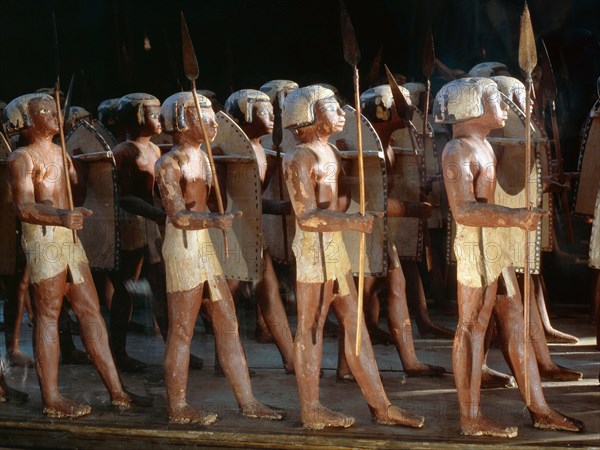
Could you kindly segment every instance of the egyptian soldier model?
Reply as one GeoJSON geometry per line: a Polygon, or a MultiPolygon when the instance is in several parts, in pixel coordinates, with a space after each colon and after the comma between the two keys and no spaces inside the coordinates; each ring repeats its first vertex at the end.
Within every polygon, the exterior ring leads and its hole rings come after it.
{"type": "Polygon", "coordinates": [[[540,209],[510,208],[494,204],[494,192],[496,188],[496,156],[486,137],[493,129],[502,128],[507,118],[507,106],[502,100],[494,80],[474,77],[454,81],[446,85],[438,92],[434,104],[434,116],[437,123],[453,124],[453,139],[446,145],[442,157],[443,176],[450,207],[457,224],[456,238],[454,248],[457,258],[457,274],[459,318],[453,352],[453,366],[460,410],[461,434],[476,436],[481,435],[512,437],[517,436],[517,428],[498,425],[484,417],[480,408],[480,390],[485,334],[494,307],[500,339],[507,343],[509,350],[507,358],[523,395],[528,387],[531,394],[528,406],[534,427],[568,431],[581,431],[584,424],[552,410],[544,399],[537,365],[534,358],[529,358],[526,366],[524,361],[523,308],[515,292],[518,288],[510,253],[510,242],[502,242],[495,231],[507,227],[516,227],[528,231],[535,230],[544,214],[540,209]],[[493,258],[485,258],[486,245],[493,245],[500,253],[493,258]],[[498,296],[499,284],[505,286],[507,295],[498,296]],[[528,378],[529,386],[524,385],[528,378]]]}
{"type": "Polygon", "coordinates": [[[80,325],[81,336],[90,356],[109,392],[113,405],[126,409],[134,402],[144,403],[144,399],[140,399],[125,391],[119,378],[110,350],[107,329],[100,313],[98,300],[85,253],[74,232],[83,228],[84,219],[93,213],[85,208],[70,209],[64,174],[68,172],[71,178],[76,178],[72,165],[64,170],[62,150],[51,140],[59,131],[55,102],[48,94],[29,94],[14,99],[7,107],[4,114],[7,129],[12,132],[20,131],[26,145],[12,152],[8,160],[12,193],[18,216],[22,223],[22,244],[26,255],[36,313],[34,336],[37,372],[40,385],[44,412],[52,417],[79,417],[92,411],[90,406],[72,401],[62,396],[58,389],[58,364],[59,356],[58,319],[63,299],[69,283],[69,298],[80,325]]]}
{"type": "Polygon", "coordinates": [[[323,327],[328,311],[332,305],[345,334],[345,353],[350,368],[366,399],[374,419],[381,424],[423,427],[424,418],[401,410],[390,403],[384,391],[364,321],[360,324],[362,331],[360,356],[356,356],[353,350],[356,339],[357,319],[357,295],[349,259],[342,238],[342,230],[350,230],[358,232],[371,232],[375,215],[345,214],[345,190],[341,180],[341,159],[337,149],[327,142],[331,135],[342,130],[345,122],[344,115],[332,91],[316,85],[297,89],[286,97],[283,110],[282,125],[295,131],[300,142],[293,150],[288,150],[283,159],[284,176],[296,216],[296,231],[293,247],[297,265],[297,288],[298,322],[294,345],[294,364],[300,397],[301,419],[305,428],[320,429],[327,427],[348,427],[354,423],[354,418],[325,407],[319,402],[319,381],[323,341],[323,327]]]}
{"type": "MultiPolygon", "coordinates": [[[[273,132],[273,109],[269,96],[262,92],[249,89],[234,92],[225,102],[224,111],[236,122],[249,138],[256,156],[263,193],[276,167],[273,166],[279,161],[268,158],[260,141],[261,137],[273,132]]],[[[285,370],[289,373],[293,373],[293,364],[292,337],[279,290],[279,285],[269,250],[266,246],[262,252],[262,276],[256,287],[257,307],[282,357],[285,370]]],[[[288,214],[291,207],[289,201],[262,199],[262,214],[281,215],[288,214]]],[[[239,289],[237,282],[232,279],[229,283],[233,293],[239,289]]]]}
{"type": "MultiPolygon", "coordinates": [[[[532,337],[531,341],[535,351],[541,378],[545,380],[560,381],[574,381],[579,380],[583,377],[582,373],[555,364],[551,359],[546,336],[544,332],[547,328],[543,323],[542,317],[548,317],[545,302],[543,284],[544,286],[543,276],[540,269],[540,273],[530,275],[535,288],[536,301],[531,311],[532,325],[531,329],[532,337]]],[[[526,90],[524,84],[516,78],[505,76],[498,76],[490,78],[497,84],[499,92],[505,96],[505,102],[519,109],[524,114],[526,106],[526,90]]],[[[559,184],[553,175],[547,175],[543,181],[543,192],[553,189],[559,184]]],[[[556,336],[563,336],[565,339],[570,336],[550,327],[554,332],[556,336]]],[[[534,139],[539,135],[539,128],[535,124],[534,129],[534,139]]],[[[512,170],[522,170],[519,165],[512,165],[512,170]]],[[[542,157],[541,152],[545,149],[540,144],[540,161],[542,157]]],[[[542,222],[547,221],[549,217],[543,216],[542,222]]],[[[578,338],[572,337],[576,343],[578,338]]],[[[517,278],[523,278],[520,273],[517,278]]]]}
{"type": "MultiPolygon", "coordinates": [[[[406,299],[406,280],[404,276],[398,253],[392,237],[388,237],[388,259],[386,283],[387,283],[388,321],[391,337],[401,359],[404,370],[408,375],[416,376],[421,375],[435,375],[444,373],[444,368],[421,363],[417,358],[414,347],[411,324],[406,299]]],[[[390,143],[391,134],[399,128],[407,126],[397,112],[389,85],[383,85],[368,90],[361,95],[361,109],[366,118],[371,122],[381,141],[384,149],[388,176],[387,181],[388,192],[392,192],[395,172],[393,166],[396,162],[396,157],[390,143]]],[[[427,218],[430,211],[430,205],[426,203],[411,203],[388,197],[388,216],[409,216],[427,218]]],[[[376,277],[367,277],[365,281],[365,316],[368,324],[369,316],[373,311],[369,309],[369,304],[373,297],[377,295],[375,291],[376,277]]],[[[410,106],[409,92],[401,87],[399,87],[410,106]]],[[[378,314],[372,319],[372,326],[376,327],[378,320],[378,314]]]]}
{"type": "Polygon", "coordinates": [[[166,297],[164,285],[164,272],[161,265],[161,248],[162,241],[158,225],[165,223],[166,213],[160,208],[154,207],[154,167],[161,154],[159,148],[150,141],[151,137],[161,133],[161,125],[159,120],[160,102],[156,97],[143,93],[135,93],[124,96],[119,100],[117,108],[118,122],[126,132],[126,140],[114,147],[113,152],[118,176],[120,217],[120,264],[119,271],[111,276],[114,287],[114,292],[110,312],[110,325],[111,343],[116,363],[121,371],[135,371],[144,368],[146,364],[132,358],[126,353],[126,339],[133,303],[132,294],[126,289],[126,285],[137,282],[144,275],[151,285],[153,296],[153,311],[159,328],[165,339],[167,326],[166,297]]]}
{"type": "Polygon", "coordinates": [[[155,171],[164,207],[168,215],[163,250],[166,272],[169,328],[165,356],[165,377],[169,419],[175,423],[196,423],[207,425],[217,421],[216,414],[192,409],[186,400],[190,343],[198,313],[202,304],[203,293],[207,293],[211,301],[205,303],[213,322],[219,358],[225,374],[231,384],[242,415],[246,417],[281,420],[285,415],[257,401],[252,392],[247,364],[241,345],[233,300],[209,235],[208,228],[231,229],[232,221],[242,213],[217,214],[209,211],[208,202],[212,181],[212,175],[208,158],[201,148],[204,137],[200,120],[204,120],[208,139],[213,140],[217,132],[215,115],[208,100],[199,95],[202,117],[195,108],[192,92],[181,92],[166,99],[161,108],[161,121],[164,131],[173,135],[174,148],[157,161],[155,171]]]}

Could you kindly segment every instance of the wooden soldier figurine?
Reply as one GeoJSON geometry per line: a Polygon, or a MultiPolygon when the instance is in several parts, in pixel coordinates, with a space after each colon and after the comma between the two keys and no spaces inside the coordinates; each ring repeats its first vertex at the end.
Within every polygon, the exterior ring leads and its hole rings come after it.
{"type": "MultiPolygon", "coordinates": [[[[391,235],[388,239],[387,293],[388,309],[388,322],[391,340],[395,346],[401,359],[404,370],[408,375],[416,376],[423,375],[437,375],[445,372],[443,367],[433,366],[422,363],[417,359],[414,347],[411,324],[407,305],[406,292],[406,283],[396,246],[391,235]]],[[[405,121],[399,117],[395,107],[390,85],[382,85],[365,91],[360,98],[362,111],[366,118],[371,122],[381,141],[384,148],[388,175],[387,182],[388,194],[393,191],[396,157],[390,143],[391,134],[399,128],[406,127],[405,121]]],[[[405,202],[388,196],[388,216],[409,216],[427,218],[431,209],[429,203],[405,202]]],[[[373,312],[369,307],[371,300],[378,295],[375,291],[376,277],[365,278],[365,316],[368,324],[369,318],[373,312]]],[[[378,314],[375,314],[371,322],[373,329],[377,329],[378,319],[378,314]]],[[[405,88],[400,88],[410,106],[411,101],[405,88]]]]}
{"type": "Polygon", "coordinates": [[[170,96],[161,106],[161,121],[164,131],[173,135],[174,148],[157,161],[155,171],[163,203],[168,216],[163,247],[166,275],[169,326],[165,356],[165,376],[169,419],[176,423],[196,423],[207,425],[217,421],[217,414],[195,410],[187,404],[186,395],[190,343],[204,293],[211,299],[205,305],[213,322],[219,360],[232,387],[242,415],[246,417],[282,420],[284,414],[257,401],[252,392],[247,365],[240,340],[235,309],[230,292],[208,232],[208,228],[231,229],[232,221],[242,213],[217,214],[209,211],[208,201],[212,180],[209,159],[200,146],[205,139],[200,121],[204,121],[208,139],[213,140],[217,132],[215,115],[208,100],[200,95],[201,117],[195,107],[192,92],[182,92],[170,96]]]}
{"type": "Polygon", "coordinates": [[[109,392],[113,405],[126,409],[134,403],[150,405],[146,399],[139,398],[124,390],[111,354],[106,327],[99,310],[99,303],[84,250],[72,231],[83,229],[84,219],[93,213],[85,208],[70,209],[64,173],[68,173],[71,178],[76,178],[71,164],[65,169],[60,147],[51,141],[59,131],[55,102],[48,94],[30,94],[16,98],[8,105],[4,115],[8,131],[20,131],[26,145],[11,153],[9,160],[12,193],[18,216],[22,223],[22,244],[26,255],[36,316],[34,334],[36,364],[45,414],[56,417],[78,417],[91,412],[91,406],[74,402],[62,396],[58,390],[58,372],[59,346],[57,323],[63,299],[69,283],[69,298],[80,325],[81,336],[90,356],[109,392]]]}
{"type": "MultiPolygon", "coordinates": [[[[261,144],[260,139],[265,135],[273,132],[273,109],[269,96],[260,91],[248,89],[235,92],[225,101],[224,110],[242,129],[250,140],[258,162],[259,172],[263,193],[275,168],[274,164],[278,161],[267,157],[265,150],[261,144]]],[[[285,370],[289,373],[293,373],[293,353],[292,346],[293,342],[286,315],[279,290],[279,285],[269,250],[265,245],[262,252],[263,266],[262,280],[256,285],[256,292],[258,313],[263,319],[282,357],[285,370]]],[[[281,215],[289,214],[291,207],[290,202],[286,200],[274,200],[262,199],[262,214],[281,215]]],[[[238,289],[237,283],[233,279],[229,282],[233,292],[238,289]]]]}
{"type": "Polygon", "coordinates": [[[119,271],[111,277],[114,287],[114,293],[110,311],[110,325],[111,343],[116,363],[120,370],[132,372],[145,368],[146,364],[127,355],[126,348],[126,339],[133,303],[132,295],[125,287],[145,276],[152,289],[153,297],[153,313],[159,328],[165,339],[167,327],[166,294],[164,283],[164,271],[161,264],[161,248],[162,241],[158,225],[165,223],[166,213],[154,204],[154,166],[161,155],[158,147],[150,141],[151,136],[161,134],[161,125],[159,120],[160,102],[156,97],[143,93],[133,93],[120,98],[117,108],[118,123],[126,131],[126,140],[114,147],[113,151],[118,177],[120,218],[119,216],[121,258],[119,271]]]}
{"type": "MultiPolygon", "coordinates": [[[[534,426],[540,428],[570,431],[583,430],[583,423],[552,410],[545,401],[535,358],[529,358],[526,366],[524,359],[523,307],[518,299],[518,286],[509,247],[511,242],[502,242],[497,231],[509,226],[528,231],[535,230],[543,215],[540,209],[510,208],[494,204],[494,192],[496,188],[496,156],[486,137],[494,129],[503,127],[507,118],[507,106],[502,100],[494,81],[476,77],[456,80],[444,86],[437,94],[434,104],[434,116],[437,123],[453,124],[453,139],[446,145],[442,157],[443,176],[450,207],[457,224],[454,249],[457,256],[457,273],[459,318],[453,352],[453,366],[459,402],[461,431],[464,435],[488,435],[513,438],[517,433],[517,427],[504,427],[484,418],[480,408],[480,389],[485,335],[492,312],[495,308],[499,336],[508,350],[507,358],[522,394],[529,388],[530,398],[527,404],[534,426]],[[486,246],[492,246],[499,253],[486,258],[486,246]],[[506,295],[497,296],[499,284],[506,289],[506,295]]],[[[529,355],[534,354],[530,345],[529,355]]]]}
{"type": "Polygon", "coordinates": [[[292,150],[287,150],[283,160],[284,175],[296,217],[296,231],[293,247],[297,265],[297,280],[298,325],[294,345],[294,364],[299,391],[302,422],[305,428],[320,429],[327,427],[348,427],[354,423],[354,418],[326,408],[319,402],[319,380],[323,341],[323,327],[329,308],[333,307],[345,335],[345,354],[350,368],[366,399],[374,419],[381,424],[423,427],[424,418],[401,410],[390,403],[384,391],[364,321],[360,323],[362,331],[360,356],[356,356],[354,349],[357,325],[357,295],[349,259],[342,238],[342,230],[350,230],[358,232],[371,232],[374,219],[378,213],[369,213],[365,216],[345,213],[347,199],[344,185],[341,181],[341,160],[338,150],[327,142],[331,135],[342,130],[345,122],[344,115],[331,90],[315,85],[298,89],[287,96],[283,107],[282,126],[295,130],[300,143],[292,150]]]}

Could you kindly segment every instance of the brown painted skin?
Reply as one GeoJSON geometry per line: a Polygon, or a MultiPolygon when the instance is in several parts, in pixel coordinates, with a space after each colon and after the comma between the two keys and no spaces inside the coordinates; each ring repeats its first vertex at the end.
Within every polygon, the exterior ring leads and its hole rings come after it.
{"type": "MultiPolygon", "coordinates": [[[[154,173],[155,163],[161,157],[159,148],[150,141],[151,137],[162,133],[159,118],[160,107],[156,106],[144,106],[144,125],[131,126],[127,131],[127,140],[117,145],[113,150],[119,182],[120,207],[131,213],[150,219],[160,224],[164,224],[166,213],[161,209],[154,206],[154,173]]],[[[133,304],[132,298],[125,288],[125,281],[129,280],[138,281],[143,271],[152,288],[153,296],[153,312],[162,335],[166,340],[167,328],[166,295],[164,284],[164,271],[161,262],[151,264],[145,261],[145,248],[128,251],[121,249],[121,262],[120,271],[111,277],[115,289],[111,304],[110,313],[111,342],[116,362],[122,371],[135,371],[144,368],[145,364],[128,356],[126,350],[126,337],[133,304]]]]}
{"type": "MultiPolygon", "coordinates": [[[[516,298],[497,296],[498,279],[489,286],[480,288],[458,284],[459,321],[453,348],[453,365],[460,408],[461,432],[466,435],[489,435],[503,437],[512,437],[517,435],[517,427],[503,427],[483,417],[480,408],[480,391],[485,335],[491,315],[494,308],[503,349],[523,394],[525,389],[525,372],[528,371],[531,399],[528,408],[535,427],[576,431],[583,429],[583,423],[565,416],[550,409],[543,396],[539,374],[535,358],[529,358],[529,366],[524,366],[524,349],[522,303],[516,298]]],[[[507,116],[507,106],[501,100],[495,87],[490,87],[484,94],[485,112],[483,116],[453,125],[454,139],[447,144],[443,152],[442,163],[445,186],[451,210],[457,223],[474,227],[516,227],[526,230],[534,230],[544,213],[539,210],[513,209],[494,204],[496,156],[486,137],[491,130],[503,127],[507,116]]],[[[531,347],[530,354],[534,354],[531,347]]]]}
{"type": "MultiPolygon", "coordinates": [[[[242,213],[227,213],[222,215],[209,212],[207,205],[211,183],[202,164],[192,162],[200,160],[192,154],[202,151],[200,146],[203,141],[201,126],[195,109],[187,106],[185,112],[189,130],[173,134],[175,147],[156,163],[156,175],[164,206],[170,221],[177,228],[191,230],[210,228],[229,230],[233,220],[242,213]]],[[[167,408],[170,421],[181,423],[195,423],[206,425],[213,423],[217,420],[216,414],[202,411],[197,411],[187,404],[186,397],[190,345],[195,323],[202,303],[204,283],[192,289],[168,294],[168,310],[169,324],[165,356],[165,379],[167,391],[167,408]]],[[[217,281],[223,300],[203,302],[213,322],[218,356],[225,374],[231,385],[242,414],[247,417],[280,420],[284,418],[284,414],[257,401],[252,392],[247,364],[241,344],[234,304],[226,280],[220,277],[217,281]]],[[[217,132],[217,125],[214,113],[211,108],[203,108],[202,113],[209,139],[213,140],[217,132]]]]}
{"type": "MultiPolygon", "coordinates": [[[[256,295],[259,318],[263,320],[269,333],[272,337],[282,357],[284,368],[287,373],[294,373],[293,356],[293,341],[284,307],[279,290],[279,285],[271,256],[268,249],[263,249],[263,271],[261,280],[256,287],[256,295]]],[[[273,132],[273,108],[270,102],[263,101],[252,103],[252,122],[240,126],[250,140],[256,156],[258,164],[263,194],[274,171],[277,160],[273,158],[268,158],[260,142],[260,138],[273,132]]],[[[289,214],[291,210],[290,202],[263,199],[262,204],[263,214],[289,214]]],[[[234,298],[239,295],[239,283],[234,280],[228,280],[234,298]]]]}
{"type": "MultiPolygon", "coordinates": [[[[322,359],[323,327],[328,310],[332,305],[345,336],[344,352],[350,368],[366,399],[374,419],[383,424],[422,427],[425,418],[401,410],[390,403],[384,391],[364,321],[361,323],[362,331],[360,356],[355,356],[354,345],[356,340],[357,296],[351,271],[345,275],[351,291],[346,297],[334,294],[334,280],[323,283],[297,282],[298,325],[294,345],[294,361],[299,392],[302,422],[306,428],[347,427],[354,423],[354,418],[332,411],[319,402],[319,378],[322,359]]],[[[321,232],[348,230],[370,233],[375,215],[369,213],[364,217],[358,214],[349,215],[342,212],[344,189],[339,183],[341,165],[339,157],[328,144],[329,136],[342,130],[345,122],[344,114],[336,100],[319,100],[315,105],[315,124],[298,129],[298,136],[301,142],[309,145],[314,152],[298,151],[287,151],[283,161],[284,174],[298,225],[304,231],[321,232]],[[335,174],[331,172],[330,167],[336,167],[335,174]]]]}
{"type": "MultiPolygon", "coordinates": [[[[75,230],[82,229],[85,217],[91,215],[91,211],[84,208],[68,209],[69,202],[65,182],[61,149],[51,141],[59,131],[54,102],[42,99],[30,101],[30,109],[33,125],[21,132],[27,145],[12,153],[9,158],[12,192],[19,220],[33,224],[60,226],[75,230]]],[[[31,285],[36,309],[34,336],[37,372],[41,390],[44,412],[51,416],[76,417],[88,414],[91,410],[90,406],[72,401],[62,396],[58,389],[59,344],[57,323],[64,296],[67,290],[67,270],[59,274],[31,285]]],[[[106,326],[100,313],[98,299],[88,265],[82,262],[79,267],[85,282],[70,285],[69,299],[80,325],[81,337],[91,358],[110,394],[113,405],[127,408],[138,399],[125,391],[120,380],[110,351],[106,326]]],[[[73,168],[69,163],[69,173],[75,183],[76,177],[73,168]]]]}

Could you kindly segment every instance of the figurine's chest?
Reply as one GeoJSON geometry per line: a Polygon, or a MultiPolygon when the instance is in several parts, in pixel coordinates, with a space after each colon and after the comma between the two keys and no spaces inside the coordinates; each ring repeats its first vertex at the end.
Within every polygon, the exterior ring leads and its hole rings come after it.
{"type": "Polygon", "coordinates": [[[190,153],[185,161],[180,166],[183,177],[187,184],[199,182],[209,185],[212,183],[212,174],[208,158],[203,151],[199,150],[190,153]]]}
{"type": "Polygon", "coordinates": [[[64,174],[62,155],[55,152],[50,152],[42,157],[37,152],[33,153],[34,167],[33,176],[34,182],[44,184],[42,185],[49,186],[56,185],[56,183],[61,182],[64,174]]]}

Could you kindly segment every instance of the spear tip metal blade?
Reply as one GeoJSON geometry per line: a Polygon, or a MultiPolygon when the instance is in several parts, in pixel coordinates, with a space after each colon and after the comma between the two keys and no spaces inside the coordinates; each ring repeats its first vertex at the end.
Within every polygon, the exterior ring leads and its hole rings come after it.
{"type": "Polygon", "coordinates": [[[423,74],[425,78],[429,79],[433,73],[435,65],[435,52],[433,34],[430,28],[425,45],[423,51],[423,62],[422,68],[423,74]]]}
{"type": "Polygon", "coordinates": [[[402,119],[410,121],[412,118],[413,112],[413,108],[409,105],[401,91],[393,75],[385,63],[384,65],[388,82],[390,86],[394,100],[395,107],[398,114],[402,119]]]}
{"type": "Polygon", "coordinates": [[[181,26],[182,42],[183,64],[184,73],[187,79],[194,82],[199,76],[199,68],[196,56],[191,38],[183,12],[181,10],[181,26]]]}
{"type": "Polygon", "coordinates": [[[344,58],[347,63],[353,66],[357,65],[361,57],[353,26],[343,0],[340,0],[340,20],[342,37],[344,52],[344,58]]]}
{"type": "Polygon", "coordinates": [[[525,1],[523,13],[521,17],[520,28],[519,51],[519,65],[525,73],[530,74],[537,64],[537,55],[535,43],[535,39],[531,22],[531,19],[527,3],[525,1]]]}

